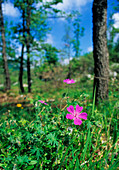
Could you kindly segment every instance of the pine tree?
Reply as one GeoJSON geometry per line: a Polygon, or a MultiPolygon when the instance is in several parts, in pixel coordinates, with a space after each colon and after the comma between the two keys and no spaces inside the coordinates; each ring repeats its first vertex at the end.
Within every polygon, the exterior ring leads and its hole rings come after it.
{"type": "Polygon", "coordinates": [[[23,59],[24,49],[26,46],[27,62],[27,76],[28,88],[28,92],[31,92],[31,57],[33,53],[33,51],[37,51],[42,50],[39,46],[40,43],[44,41],[44,37],[46,37],[46,33],[49,29],[46,22],[48,12],[46,9],[48,8],[53,9],[49,6],[55,4],[61,1],[56,0],[55,2],[47,2],[45,5],[41,0],[40,2],[40,6],[38,9],[37,4],[38,2],[39,4],[39,0],[24,0],[18,1],[20,0],[15,0],[14,3],[15,6],[19,8],[21,13],[22,13],[21,20],[22,18],[22,28],[17,26],[17,34],[19,31],[19,42],[22,43],[22,49],[20,63],[20,71],[19,78],[21,91],[23,91],[23,83],[22,79],[23,75],[23,59]]]}
{"type": "Polygon", "coordinates": [[[93,54],[94,60],[94,90],[96,98],[96,103],[97,105],[100,100],[107,99],[108,97],[108,91],[109,73],[109,56],[107,46],[107,38],[106,34],[107,28],[107,0],[94,0],[93,5],[93,44],[94,50],[93,54]]]}
{"type": "Polygon", "coordinates": [[[80,18],[81,16],[79,12],[78,11],[74,11],[73,18],[73,23],[74,37],[72,41],[73,47],[75,53],[75,57],[79,57],[80,55],[80,50],[81,52],[80,45],[80,39],[84,34],[84,28],[80,26],[81,19],[80,18]]]}
{"type": "Polygon", "coordinates": [[[1,30],[2,44],[2,52],[3,62],[3,66],[5,78],[5,86],[6,90],[9,90],[11,87],[10,75],[9,74],[8,64],[6,52],[6,48],[5,33],[4,22],[3,18],[2,3],[4,1],[0,0],[0,26],[1,30]]]}

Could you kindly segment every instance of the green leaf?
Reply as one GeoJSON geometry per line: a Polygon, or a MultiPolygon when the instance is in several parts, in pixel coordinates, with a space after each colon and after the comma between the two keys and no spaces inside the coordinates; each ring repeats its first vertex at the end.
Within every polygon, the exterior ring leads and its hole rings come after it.
{"type": "Polygon", "coordinates": [[[33,165],[37,164],[37,160],[32,160],[29,164],[29,165],[33,165]]]}
{"type": "Polygon", "coordinates": [[[29,167],[25,169],[28,170],[35,168],[34,167],[34,166],[29,166],[29,167]]]}
{"type": "Polygon", "coordinates": [[[5,165],[0,163],[0,167],[4,166],[5,165]]]}

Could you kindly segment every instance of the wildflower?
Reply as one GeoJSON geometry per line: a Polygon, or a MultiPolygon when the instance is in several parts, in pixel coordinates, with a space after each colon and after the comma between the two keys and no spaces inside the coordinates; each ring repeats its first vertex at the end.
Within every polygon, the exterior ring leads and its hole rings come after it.
{"type": "Polygon", "coordinates": [[[73,79],[69,80],[71,79],[66,79],[62,81],[68,84],[76,83],[75,82],[73,79]]]}
{"type": "Polygon", "coordinates": [[[17,107],[22,107],[22,104],[17,104],[17,107]]]}
{"type": "Polygon", "coordinates": [[[46,105],[48,104],[44,102],[45,101],[39,100],[38,101],[40,102],[46,105]]]}
{"type": "Polygon", "coordinates": [[[68,126],[67,131],[70,131],[69,135],[70,134],[72,134],[73,130],[70,126],[69,128],[68,126]]]}
{"type": "Polygon", "coordinates": [[[67,114],[66,117],[68,119],[74,119],[74,124],[77,125],[81,125],[82,124],[82,120],[80,119],[85,119],[86,121],[87,117],[87,113],[80,113],[83,109],[83,107],[81,107],[78,105],[76,105],[76,110],[73,109],[75,108],[71,105],[72,106],[67,107],[68,112],[72,113],[71,114],[67,114]]]}

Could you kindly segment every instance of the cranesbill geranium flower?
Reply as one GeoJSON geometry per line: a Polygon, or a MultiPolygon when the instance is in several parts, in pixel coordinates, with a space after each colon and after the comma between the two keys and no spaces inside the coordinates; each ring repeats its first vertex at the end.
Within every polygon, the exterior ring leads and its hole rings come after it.
{"type": "Polygon", "coordinates": [[[82,105],[81,107],[78,105],[76,105],[76,110],[73,109],[75,108],[71,105],[72,106],[67,107],[68,112],[72,113],[71,114],[67,114],[66,117],[68,119],[74,119],[74,124],[77,125],[81,125],[82,124],[82,120],[80,119],[85,119],[86,120],[88,115],[86,114],[88,113],[80,113],[83,109],[82,105]]]}
{"type": "Polygon", "coordinates": [[[76,83],[75,82],[73,79],[69,80],[71,79],[66,79],[62,81],[68,84],[76,83]]]}
{"type": "Polygon", "coordinates": [[[44,102],[45,101],[39,100],[38,101],[40,102],[46,105],[48,104],[44,102]]]}

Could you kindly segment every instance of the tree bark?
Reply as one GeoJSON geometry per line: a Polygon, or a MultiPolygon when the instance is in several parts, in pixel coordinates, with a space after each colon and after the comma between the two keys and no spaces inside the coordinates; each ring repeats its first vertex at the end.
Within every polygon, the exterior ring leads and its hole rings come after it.
{"type": "Polygon", "coordinates": [[[28,80],[27,79],[28,83],[28,90],[29,94],[31,91],[31,77],[30,62],[30,24],[31,10],[30,4],[29,0],[27,0],[27,11],[26,22],[27,30],[26,28],[27,34],[26,41],[27,55],[27,78],[28,80]]]}
{"type": "Polygon", "coordinates": [[[22,48],[20,62],[20,66],[19,77],[20,89],[22,93],[24,93],[23,80],[23,62],[24,48],[24,44],[22,44],[22,48]]]}
{"type": "Polygon", "coordinates": [[[107,99],[108,97],[108,91],[109,73],[109,56],[107,46],[107,37],[106,33],[107,29],[107,0],[94,0],[93,5],[93,45],[94,49],[93,53],[94,61],[94,88],[93,90],[95,94],[95,100],[96,104],[98,104],[100,100],[107,99]]]}
{"type": "Polygon", "coordinates": [[[5,34],[4,23],[3,19],[2,4],[2,0],[0,0],[0,24],[1,30],[2,44],[2,52],[3,62],[3,66],[5,78],[5,89],[8,90],[11,88],[11,84],[9,72],[7,59],[6,52],[6,47],[5,34]]]}
{"type": "Polygon", "coordinates": [[[23,26],[23,38],[22,47],[20,61],[20,68],[19,77],[20,89],[22,93],[24,93],[23,80],[23,60],[24,52],[24,48],[25,34],[25,13],[24,8],[22,12],[23,26]]]}

